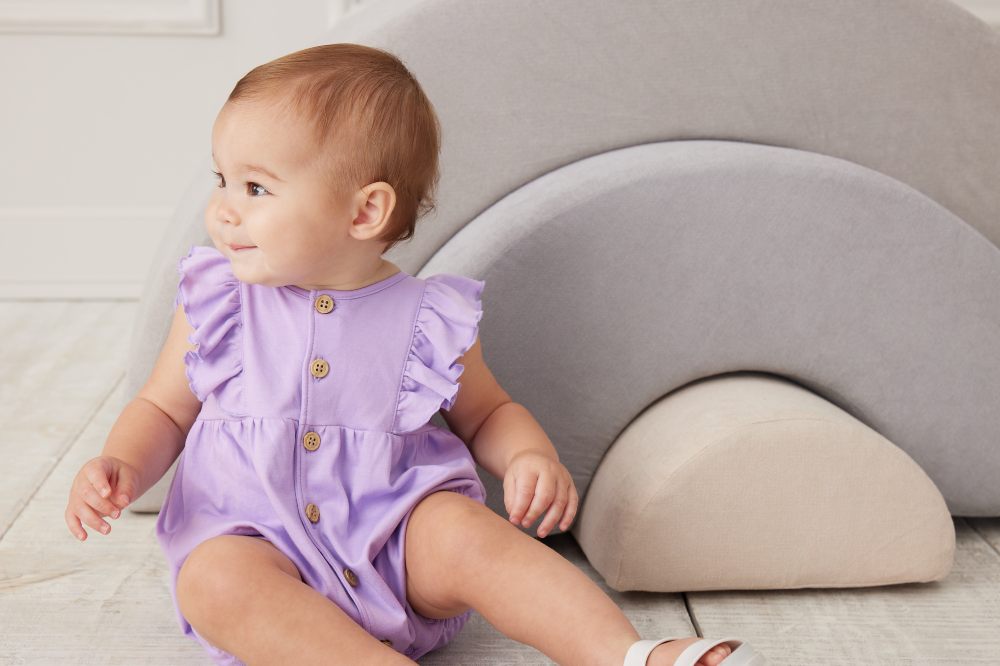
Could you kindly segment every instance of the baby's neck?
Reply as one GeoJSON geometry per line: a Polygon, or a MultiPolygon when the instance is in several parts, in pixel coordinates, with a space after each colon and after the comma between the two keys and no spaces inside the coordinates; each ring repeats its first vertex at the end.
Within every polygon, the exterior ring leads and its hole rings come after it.
{"type": "Polygon", "coordinates": [[[401,271],[401,269],[393,263],[383,259],[381,264],[374,274],[345,285],[294,285],[305,290],[316,290],[329,289],[341,291],[349,291],[358,290],[385,279],[401,271]]]}

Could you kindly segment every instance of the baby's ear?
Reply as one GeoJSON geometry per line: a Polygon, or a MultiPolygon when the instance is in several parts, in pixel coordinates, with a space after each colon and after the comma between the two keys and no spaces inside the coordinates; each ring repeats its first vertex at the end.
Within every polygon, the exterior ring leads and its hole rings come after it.
{"type": "Polygon", "coordinates": [[[374,238],[383,232],[388,225],[392,211],[395,207],[396,197],[394,189],[387,183],[380,181],[365,186],[361,191],[364,195],[353,222],[353,228],[364,234],[363,239],[374,238]]]}

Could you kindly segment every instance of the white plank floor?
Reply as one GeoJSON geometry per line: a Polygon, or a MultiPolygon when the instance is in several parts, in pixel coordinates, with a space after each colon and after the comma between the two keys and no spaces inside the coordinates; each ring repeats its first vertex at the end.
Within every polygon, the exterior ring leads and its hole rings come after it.
{"type": "MultiPolygon", "coordinates": [[[[67,530],[63,517],[70,482],[85,461],[101,452],[106,436],[127,398],[123,393],[128,338],[136,308],[136,301],[0,301],[0,453],[6,462],[0,498],[0,664],[211,664],[199,646],[181,634],[169,598],[167,569],[154,534],[155,515],[126,512],[106,537],[90,529],[87,541],[80,542],[67,530]]],[[[750,641],[774,664],[1000,664],[1000,519],[955,519],[958,546],[953,573],[944,582],[866,588],[720,592],[682,594],[618,593],[605,586],[568,533],[545,541],[580,567],[616,601],[645,639],[673,635],[736,636],[750,641]]],[[[506,638],[477,613],[452,645],[422,658],[424,664],[552,664],[541,652],[506,638]]]]}

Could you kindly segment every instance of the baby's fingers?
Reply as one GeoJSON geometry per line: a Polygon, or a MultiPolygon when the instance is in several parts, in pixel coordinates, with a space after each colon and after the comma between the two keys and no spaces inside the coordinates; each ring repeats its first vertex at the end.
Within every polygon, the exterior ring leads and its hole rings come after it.
{"type": "Polygon", "coordinates": [[[111,472],[106,472],[100,467],[93,465],[88,465],[85,469],[85,477],[90,484],[102,498],[106,498],[110,496],[111,488],[106,475],[111,472]]]}
{"type": "Polygon", "coordinates": [[[569,498],[565,517],[560,525],[560,529],[564,531],[568,529],[572,523],[577,513],[579,502],[579,496],[572,478],[570,478],[569,493],[569,498]]]}
{"type": "Polygon", "coordinates": [[[70,530],[78,539],[82,541],[86,539],[87,533],[83,528],[78,516],[67,506],[64,516],[65,521],[70,530]]]}
{"type": "Polygon", "coordinates": [[[564,485],[560,485],[549,509],[543,521],[537,531],[538,537],[546,537],[552,528],[563,515],[564,511],[568,504],[568,488],[564,485]]]}
{"type": "Polygon", "coordinates": [[[522,522],[522,527],[528,527],[534,523],[538,516],[549,507],[557,496],[557,482],[550,473],[543,473],[538,476],[534,491],[533,498],[526,514],[522,522]]]}
{"type": "Polygon", "coordinates": [[[510,521],[515,525],[524,521],[524,528],[531,524],[524,516],[530,505],[535,493],[535,486],[538,474],[530,473],[519,476],[508,473],[505,477],[505,500],[510,506],[510,521]]]}
{"type": "Polygon", "coordinates": [[[82,519],[84,523],[92,528],[97,530],[104,534],[108,534],[111,528],[109,524],[101,518],[93,508],[85,504],[80,504],[77,509],[77,515],[82,519]]]}
{"type": "Polygon", "coordinates": [[[82,497],[86,504],[93,509],[99,512],[101,516],[109,515],[116,519],[120,516],[120,510],[111,501],[100,497],[93,486],[86,485],[81,492],[82,497]]]}

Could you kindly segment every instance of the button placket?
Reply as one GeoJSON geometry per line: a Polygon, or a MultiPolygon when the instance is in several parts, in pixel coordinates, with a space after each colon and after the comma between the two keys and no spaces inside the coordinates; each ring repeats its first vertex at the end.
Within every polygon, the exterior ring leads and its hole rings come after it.
{"type": "MultiPolygon", "coordinates": [[[[335,307],[334,299],[326,294],[320,294],[314,301],[314,310],[321,314],[327,314],[333,311],[335,307]]],[[[310,364],[310,374],[318,380],[328,376],[330,367],[325,359],[317,357],[310,364]]],[[[321,440],[319,433],[314,431],[308,431],[303,436],[302,443],[304,448],[309,451],[314,451],[319,448],[321,440]]],[[[311,523],[316,524],[320,519],[320,509],[315,503],[309,502],[305,508],[305,515],[311,523]]],[[[348,567],[343,567],[342,572],[345,579],[351,588],[356,588],[360,582],[355,572],[348,567]]],[[[370,630],[372,623],[363,603],[358,595],[352,594],[354,601],[367,625],[366,630],[370,630]]],[[[392,642],[386,638],[381,641],[391,646],[392,642]]]]}
{"type": "MultiPolygon", "coordinates": [[[[315,358],[310,365],[310,371],[313,376],[319,379],[326,377],[329,372],[329,363],[321,358],[315,358]]],[[[334,307],[334,301],[328,294],[322,294],[315,299],[314,304],[316,311],[322,314],[326,314],[332,311],[334,307]]],[[[309,451],[318,450],[321,439],[318,433],[314,431],[308,431],[303,437],[303,446],[309,451]]],[[[319,519],[319,509],[315,504],[310,503],[305,507],[305,512],[308,519],[315,524],[319,519]]]]}

